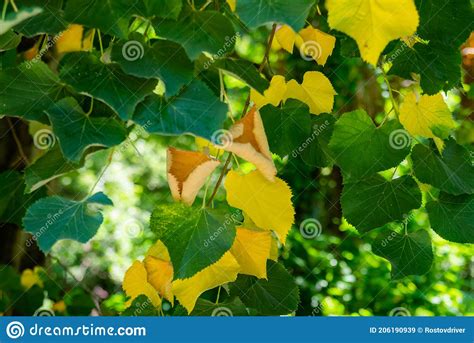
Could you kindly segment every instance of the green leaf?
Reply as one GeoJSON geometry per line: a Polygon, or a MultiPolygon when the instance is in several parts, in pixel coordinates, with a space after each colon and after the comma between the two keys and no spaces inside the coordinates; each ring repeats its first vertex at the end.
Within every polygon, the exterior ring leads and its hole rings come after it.
{"type": "Polygon", "coordinates": [[[1,21],[0,30],[0,35],[2,35],[8,31],[12,28],[28,19],[38,15],[43,12],[43,9],[37,6],[32,7],[28,7],[22,8],[18,12],[12,11],[7,14],[5,18],[1,21]]]}
{"type": "Polygon", "coordinates": [[[35,120],[44,123],[48,123],[47,115],[42,112],[54,104],[56,97],[58,97],[63,87],[59,82],[58,77],[43,62],[39,61],[35,63],[26,62],[17,67],[8,69],[0,70],[0,114],[4,114],[21,117],[30,120],[35,120]]]}
{"type": "Polygon", "coordinates": [[[458,48],[464,43],[474,29],[474,15],[472,6],[469,0],[434,0],[428,1],[420,0],[416,0],[416,4],[420,17],[420,22],[417,34],[423,39],[431,41],[437,41],[441,43],[445,46],[445,50],[448,50],[447,47],[451,47],[459,52],[458,48]]]}
{"type": "Polygon", "coordinates": [[[242,21],[251,29],[266,24],[275,22],[288,24],[296,32],[303,28],[306,19],[312,6],[314,5],[315,1],[313,0],[295,0],[291,1],[285,0],[238,0],[237,2],[236,11],[242,21]]]}
{"type": "Polygon", "coordinates": [[[29,207],[23,220],[23,225],[26,231],[32,234],[42,252],[48,252],[57,241],[64,239],[72,239],[84,243],[88,242],[96,233],[103,221],[103,217],[100,211],[91,204],[109,205],[113,205],[110,199],[100,192],[81,201],[75,201],[56,196],[42,198],[29,207]]]}
{"type": "Polygon", "coordinates": [[[474,17],[472,7],[469,0],[437,0],[429,1],[417,0],[416,4],[420,17],[420,22],[417,34],[421,38],[429,42],[428,44],[418,43],[414,45],[413,49],[407,47],[405,43],[399,43],[392,53],[393,65],[389,72],[411,80],[411,73],[420,74],[420,84],[424,92],[431,95],[435,94],[442,90],[446,91],[461,83],[461,55],[459,47],[469,36],[474,29],[474,17]]]}
{"type": "Polygon", "coordinates": [[[18,46],[21,41],[21,36],[17,34],[12,30],[10,30],[5,33],[1,35],[0,36],[0,52],[9,50],[14,49],[18,46]]]}
{"type": "Polygon", "coordinates": [[[175,279],[183,279],[188,278],[210,265],[218,261],[231,247],[235,237],[235,223],[230,213],[224,210],[210,209],[198,209],[177,203],[160,205],[155,208],[151,217],[150,227],[157,234],[157,238],[161,240],[168,249],[173,266],[175,279]]]}
{"type": "Polygon", "coordinates": [[[73,162],[79,162],[84,152],[88,147],[95,146],[111,147],[119,144],[126,139],[127,131],[122,123],[112,118],[87,116],[74,98],[69,97],[62,99],[46,111],[52,124],[54,133],[59,139],[59,143],[65,157],[73,162]]]}
{"type": "Polygon", "coordinates": [[[159,316],[160,312],[154,307],[151,301],[147,296],[143,295],[139,295],[138,297],[133,300],[131,305],[127,309],[121,313],[121,316],[159,316]]]}
{"type": "Polygon", "coordinates": [[[21,22],[19,25],[15,26],[15,31],[19,32],[28,37],[32,37],[41,34],[55,35],[61,33],[66,27],[68,23],[64,18],[64,13],[62,9],[63,0],[51,0],[38,2],[38,0],[21,0],[16,2],[21,11],[24,8],[32,8],[36,6],[40,3],[42,12],[21,22]]]}
{"type": "Polygon", "coordinates": [[[347,221],[354,226],[362,233],[378,228],[392,221],[401,220],[411,210],[421,207],[421,193],[417,184],[412,177],[406,175],[391,181],[387,181],[378,175],[354,182],[345,183],[341,199],[341,203],[343,214],[347,221]]]}
{"type": "Polygon", "coordinates": [[[394,120],[388,121],[380,127],[376,127],[372,120],[364,110],[356,110],[356,111],[345,113],[336,122],[329,146],[337,163],[345,173],[347,177],[361,178],[369,176],[379,171],[382,171],[397,166],[407,156],[410,151],[410,135],[404,130],[399,122],[394,120]]]}
{"type": "Polygon", "coordinates": [[[269,145],[271,151],[281,156],[286,156],[299,146],[311,135],[311,115],[308,106],[297,100],[289,100],[281,107],[275,107],[271,105],[267,105],[260,109],[260,112],[265,129],[269,145]]]}
{"type": "Polygon", "coordinates": [[[229,52],[233,49],[235,42],[235,31],[230,21],[219,12],[211,11],[196,11],[187,6],[182,11],[178,21],[170,20],[153,20],[155,30],[158,35],[169,40],[176,42],[182,45],[191,60],[195,60],[204,51],[220,57],[229,52]]]}
{"type": "Polygon", "coordinates": [[[181,11],[182,7],[182,0],[142,0],[137,3],[138,10],[137,14],[149,18],[155,16],[162,18],[173,19],[177,19],[181,11]]]}
{"type": "Polygon", "coordinates": [[[8,170],[0,174],[0,223],[9,223],[16,224],[20,226],[22,219],[24,216],[27,208],[40,197],[43,196],[43,192],[39,191],[29,195],[25,194],[25,187],[23,177],[19,172],[12,170],[8,170]]]}
{"type": "Polygon", "coordinates": [[[400,43],[388,56],[393,59],[393,64],[388,73],[393,75],[397,75],[407,79],[412,79],[412,73],[420,74],[420,85],[425,93],[431,95],[437,94],[441,90],[448,90],[460,83],[461,73],[460,67],[461,61],[461,56],[457,49],[451,49],[442,44],[435,42],[431,42],[428,44],[416,43],[412,49],[407,47],[404,43],[400,43]]]}
{"type": "Polygon", "coordinates": [[[259,279],[253,276],[244,275],[240,275],[234,283],[230,285],[231,289],[231,294],[236,295],[240,298],[247,307],[256,309],[259,315],[282,315],[289,314],[297,310],[299,299],[299,290],[292,277],[285,269],[282,264],[271,261],[267,261],[267,274],[268,280],[263,279],[259,279]]]}
{"type": "Polygon", "coordinates": [[[312,116],[312,132],[300,146],[291,153],[293,157],[300,155],[303,162],[310,166],[323,167],[327,167],[333,163],[331,152],[329,148],[329,143],[333,132],[336,119],[332,114],[323,114],[316,116],[312,116]]]}
{"type": "Polygon", "coordinates": [[[262,94],[269,86],[269,82],[264,78],[260,74],[254,64],[246,60],[241,59],[229,58],[226,58],[214,61],[208,61],[207,63],[212,65],[215,68],[217,68],[245,83],[256,90],[262,94]]]}
{"type": "Polygon", "coordinates": [[[474,195],[463,195],[455,196],[445,193],[440,193],[439,200],[430,202],[425,206],[428,213],[432,229],[442,237],[447,240],[459,243],[474,243],[474,195]]]}
{"type": "Polygon", "coordinates": [[[214,95],[202,81],[198,80],[194,80],[182,93],[171,99],[167,102],[164,98],[156,95],[150,95],[141,103],[138,106],[133,120],[144,127],[148,132],[169,135],[177,135],[188,133],[210,139],[215,131],[222,128],[227,114],[227,105],[220,101],[218,97],[214,95]]]}
{"type": "Polygon", "coordinates": [[[413,149],[411,156],[413,163],[413,168],[415,175],[419,181],[429,184],[446,192],[454,195],[458,195],[466,193],[470,194],[474,193],[474,167],[472,164],[469,150],[458,144],[452,139],[445,141],[445,147],[441,156],[433,145],[431,148],[421,144],[417,144],[413,149]]]}
{"type": "Polygon", "coordinates": [[[100,29],[103,33],[107,33],[122,38],[127,38],[128,34],[128,28],[129,22],[133,14],[133,3],[127,0],[68,0],[66,5],[65,16],[68,21],[86,26],[100,29]]]}
{"type": "Polygon", "coordinates": [[[141,38],[141,36],[131,36],[135,40],[123,41],[113,46],[111,57],[114,62],[117,62],[125,73],[138,77],[147,78],[156,78],[160,79],[164,82],[166,89],[166,96],[171,96],[176,94],[181,88],[192,80],[193,76],[193,65],[186,55],[182,47],[178,44],[170,41],[162,40],[157,40],[150,48],[141,38]]]}
{"type": "Polygon", "coordinates": [[[428,233],[424,230],[419,230],[415,232],[407,234],[400,234],[394,231],[390,230],[379,235],[373,245],[373,250],[375,254],[389,260],[392,266],[391,274],[393,279],[399,279],[411,275],[421,275],[427,273],[431,267],[433,260],[433,256],[431,239],[428,233]]]}
{"type": "Polygon", "coordinates": [[[222,302],[216,303],[203,299],[198,299],[193,311],[191,312],[190,316],[228,316],[226,317],[235,316],[248,316],[248,312],[245,306],[241,300],[237,297],[233,298],[233,299],[222,302]]]}
{"type": "Polygon", "coordinates": [[[128,75],[122,72],[119,66],[115,64],[105,64],[100,61],[99,57],[93,54],[85,52],[69,53],[62,59],[61,64],[60,77],[77,91],[87,95],[90,95],[104,102],[108,105],[124,120],[130,119],[134,112],[136,105],[152,92],[157,84],[157,80],[147,80],[128,75]]]}
{"type": "Polygon", "coordinates": [[[73,163],[64,158],[58,144],[52,148],[25,169],[25,175],[24,175],[26,187],[25,191],[29,193],[41,187],[56,178],[68,172],[80,168],[83,164],[84,160],[79,163],[73,163]]]}

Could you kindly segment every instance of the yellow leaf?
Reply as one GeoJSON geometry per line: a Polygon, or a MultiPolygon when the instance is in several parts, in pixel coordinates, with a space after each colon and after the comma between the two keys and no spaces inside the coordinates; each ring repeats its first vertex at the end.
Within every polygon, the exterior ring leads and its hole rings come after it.
{"type": "Polygon", "coordinates": [[[432,96],[427,95],[423,95],[417,100],[415,93],[410,93],[405,96],[404,101],[400,107],[400,121],[405,128],[411,135],[429,138],[435,138],[437,137],[433,131],[439,130],[441,132],[445,132],[454,128],[456,124],[452,117],[452,115],[445,102],[441,94],[437,94],[432,96]]]}
{"type": "Polygon", "coordinates": [[[296,43],[299,49],[301,54],[312,57],[317,63],[324,66],[328,58],[332,53],[335,46],[336,38],[333,36],[317,29],[311,26],[308,26],[300,31],[299,34],[302,39],[302,42],[296,41],[296,43]]]}
{"type": "Polygon", "coordinates": [[[275,38],[279,44],[282,48],[292,54],[295,41],[297,35],[290,26],[287,25],[283,25],[279,27],[275,33],[275,38]]]}
{"type": "Polygon", "coordinates": [[[284,99],[292,98],[299,100],[305,103],[309,106],[310,112],[317,115],[323,113],[330,113],[332,110],[334,102],[334,96],[337,94],[333,88],[331,82],[321,72],[313,71],[309,71],[304,74],[303,81],[301,85],[294,80],[290,80],[287,84],[287,88],[284,99]]]}
{"type": "Polygon", "coordinates": [[[258,171],[253,171],[246,175],[242,175],[234,171],[230,171],[227,176],[225,183],[225,187],[227,192],[227,200],[230,205],[246,212],[254,223],[260,228],[267,230],[274,230],[278,235],[281,242],[285,244],[287,234],[294,222],[294,209],[291,200],[291,190],[283,180],[276,178],[274,182],[269,181],[258,171]]]}
{"type": "Polygon", "coordinates": [[[161,296],[165,298],[173,304],[174,299],[171,286],[173,278],[173,268],[171,262],[162,260],[152,256],[146,256],[143,262],[145,266],[147,273],[147,280],[161,296]]]}
{"type": "Polygon", "coordinates": [[[148,281],[148,274],[146,269],[145,264],[139,261],[135,261],[132,265],[126,272],[124,278],[122,286],[124,291],[131,299],[127,302],[127,306],[131,306],[130,305],[134,299],[141,295],[147,296],[155,307],[161,306],[161,300],[156,289],[148,281]]]}
{"type": "Polygon", "coordinates": [[[271,240],[271,231],[260,231],[250,230],[243,227],[238,227],[236,233],[236,237],[230,251],[241,267],[240,273],[255,276],[259,278],[267,278],[267,273],[266,268],[267,260],[270,256],[271,240]]]}
{"type": "Polygon", "coordinates": [[[373,65],[377,64],[379,56],[389,42],[395,39],[414,34],[418,26],[419,20],[419,16],[413,0],[326,0],[326,6],[328,13],[328,21],[331,28],[344,32],[356,41],[363,59],[373,65]]]}
{"type": "Polygon", "coordinates": [[[170,261],[170,256],[167,248],[163,243],[162,241],[158,240],[155,244],[150,247],[146,254],[146,256],[152,256],[156,258],[160,259],[164,261],[170,261]]]}
{"type": "Polygon", "coordinates": [[[268,180],[273,180],[276,174],[276,168],[273,162],[263,124],[262,120],[258,111],[253,107],[243,118],[236,122],[232,126],[229,131],[233,141],[227,146],[224,146],[224,150],[232,152],[255,165],[268,180]]]}
{"type": "Polygon", "coordinates": [[[55,45],[57,53],[62,53],[80,51],[83,49],[82,43],[83,31],[83,26],[76,24],[70,24],[68,29],[62,32],[60,36],[55,45]]]}
{"type": "Polygon", "coordinates": [[[226,1],[229,6],[231,10],[231,11],[235,12],[236,6],[236,0],[226,0],[226,1]]]}
{"type": "Polygon", "coordinates": [[[286,92],[287,87],[286,86],[286,82],[284,77],[280,75],[276,75],[271,79],[270,84],[268,89],[264,91],[264,95],[262,95],[255,90],[251,88],[251,99],[257,108],[258,109],[268,104],[272,104],[274,106],[278,106],[283,99],[286,92]]]}
{"type": "Polygon", "coordinates": [[[272,261],[278,262],[279,252],[279,244],[277,239],[273,236],[272,237],[271,246],[270,250],[270,254],[269,259],[274,260],[272,261]]]}
{"type": "Polygon", "coordinates": [[[215,264],[214,264],[207,267],[190,278],[186,279],[179,279],[174,281],[172,285],[173,291],[180,304],[184,306],[189,313],[191,313],[199,296],[206,291],[216,287],[236,280],[240,267],[236,260],[228,250],[215,264]]]}
{"type": "Polygon", "coordinates": [[[34,271],[30,269],[25,269],[22,273],[20,281],[21,285],[26,289],[28,289],[34,286],[35,285],[37,285],[42,288],[43,286],[43,282],[40,277],[39,274],[40,269],[36,268],[35,269],[34,271]]]}
{"type": "Polygon", "coordinates": [[[170,147],[167,152],[167,169],[168,181],[173,198],[178,201],[183,201],[185,204],[192,205],[198,192],[205,182],[207,178],[219,164],[219,161],[215,160],[200,152],[197,152],[181,150],[170,147]]]}

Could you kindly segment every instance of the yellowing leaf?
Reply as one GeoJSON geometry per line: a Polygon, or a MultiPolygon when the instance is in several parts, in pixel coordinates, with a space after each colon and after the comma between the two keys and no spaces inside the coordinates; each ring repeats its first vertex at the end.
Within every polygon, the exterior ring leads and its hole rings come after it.
{"type": "Polygon", "coordinates": [[[57,53],[62,53],[80,51],[83,49],[82,40],[84,30],[82,25],[75,24],[71,24],[68,29],[62,32],[55,45],[57,53]]]}
{"type": "Polygon", "coordinates": [[[232,247],[231,247],[230,251],[241,267],[240,273],[255,276],[259,278],[266,278],[267,276],[266,264],[270,255],[271,243],[271,231],[260,231],[250,230],[243,227],[238,227],[236,233],[236,237],[232,247]]]}
{"type": "Polygon", "coordinates": [[[310,112],[317,115],[323,113],[330,113],[332,110],[334,102],[334,96],[337,94],[333,88],[331,82],[321,72],[313,71],[309,71],[304,74],[303,81],[301,85],[294,80],[290,80],[287,84],[287,89],[285,95],[285,100],[291,98],[299,100],[307,104],[310,108],[310,112]]]}
{"type": "Polygon", "coordinates": [[[351,37],[357,42],[362,58],[371,64],[376,65],[380,54],[391,40],[414,34],[418,26],[419,20],[419,16],[413,0],[326,0],[326,6],[328,13],[328,21],[331,28],[336,29],[345,33],[351,37]]]}
{"type": "Polygon", "coordinates": [[[251,91],[251,99],[257,108],[258,109],[268,104],[272,104],[274,106],[278,106],[283,99],[286,92],[287,87],[286,86],[286,82],[284,77],[280,75],[273,76],[268,89],[264,91],[264,95],[262,95],[252,88],[251,91]]]}
{"type": "Polygon", "coordinates": [[[161,306],[161,300],[156,289],[148,281],[148,274],[146,269],[145,264],[139,261],[135,261],[130,268],[126,271],[123,282],[122,286],[124,291],[131,299],[127,303],[128,307],[134,299],[141,295],[147,296],[155,307],[161,306]]]}
{"type": "Polygon", "coordinates": [[[269,259],[270,259],[276,262],[278,261],[279,253],[279,244],[277,239],[273,236],[272,237],[271,246],[270,250],[270,254],[269,259]]]}
{"type": "Polygon", "coordinates": [[[174,299],[171,286],[173,278],[173,269],[172,265],[170,261],[165,261],[152,256],[146,256],[143,262],[145,266],[147,273],[147,280],[161,296],[165,298],[172,303],[174,299]]]}
{"type": "Polygon", "coordinates": [[[158,240],[155,244],[150,247],[146,254],[146,256],[150,256],[166,261],[170,261],[170,256],[167,248],[163,243],[162,241],[158,240]]]}
{"type": "Polygon", "coordinates": [[[400,121],[407,131],[412,135],[417,135],[429,138],[436,138],[435,132],[443,132],[447,134],[450,130],[454,128],[456,124],[441,94],[433,95],[434,96],[422,95],[417,102],[416,96],[414,93],[410,93],[405,96],[404,101],[400,107],[400,121]]]}
{"type": "Polygon", "coordinates": [[[232,141],[229,145],[224,147],[224,150],[232,152],[254,164],[268,180],[273,180],[276,174],[276,168],[273,162],[263,124],[259,113],[254,106],[242,119],[241,119],[233,124],[229,131],[232,137],[232,141]]]}
{"type": "Polygon", "coordinates": [[[240,267],[236,260],[228,250],[215,264],[214,264],[204,269],[188,279],[179,279],[174,281],[172,285],[173,292],[181,305],[183,305],[189,313],[193,310],[199,296],[207,290],[211,289],[216,287],[236,280],[240,267]]]}
{"type": "Polygon", "coordinates": [[[281,47],[290,53],[292,53],[295,42],[295,40],[297,35],[290,26],[287,25],[283,25],[279,27],[275,33],[275,38],[281,47]]]}
{"type": "Polygon", "coordinates": [[[267,230],[274,230],[278,235],[281,242],[285,244],[287,234],[294,222],[294,209],[291,200],[291,190],[283,180],[276,178],[274,182],[269,181],[258,171],[253,171],[246,175],[242,175],[234,171],[230,171],[227,176],[225,183],[225,187],[227,192],[227,200],[230,205],[245,211],[254,223],[260,228],[267,230]]]}
{"type": "Polygon", "coordinates": [[[34,271],[30,269],[25,269],[22,273],[20,281],[21,285],[26,289],[28,289],[35,285],[37,285],[42,288],[43,286],[43,282],[39,274],[42,269],[42,268],[35,267],[34,271]]]}
{"type": "Polygon", "coordinates": [[[317,29],[311,26],[308,26],[300,31],[299,34],[302,40],[301,43],[298,39],[296,43],[302,54],[312,57],[317,63],[324,66],[328,58],[331,55],[336,43],[336,38],[333,36],[317,29]]]}
{"type": "Polygon", "coordinates": [[[192,205],[199,190],[203,185],[208,177],[219,164],[219,161],[215,160],[200,152],[197,152],[181,150],[170,147],[168,150],[167,160],[168,180],[172,195],[175,200],[182,201],[186,204],[192,205]]]}

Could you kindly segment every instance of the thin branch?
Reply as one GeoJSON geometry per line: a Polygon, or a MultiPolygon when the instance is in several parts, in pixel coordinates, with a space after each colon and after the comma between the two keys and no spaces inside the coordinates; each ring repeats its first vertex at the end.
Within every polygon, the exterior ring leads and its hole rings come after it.
{"type": "Polygon", "coordinates": [[[12,135],[16,144],[20,155],[24,161],[26,165],[30,164],[29,160],[24,151],[22,147],[21,142],[18,136],[17,135],[13,125],[11,122],[10,118],[6,117],[8,118],[6,118],[9,125],[11,132],[12,130],[12,135]]]}

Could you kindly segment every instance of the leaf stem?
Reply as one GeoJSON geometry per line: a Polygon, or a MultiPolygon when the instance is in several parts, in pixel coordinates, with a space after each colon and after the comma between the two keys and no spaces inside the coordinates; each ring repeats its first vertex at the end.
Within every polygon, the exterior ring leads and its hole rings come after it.
{"type": "Polygon", "coordinates": [[[9,1],[10,0],[4,0],[4,3],[2,11],[2,20],[4,20],[6,16],[6,11],[8,7],[9,1]]]}
{"type": "Polygon", "coordinates": [[[99,30],[97,31],[98,35],[99,43],[101,54],[102,57],[104,53],[102,40],[101,35],[101,31],[99,30]]]}
{"type": "Polygon", "coordinates": [[[111,164],[113,157],[115,148],[112,148],[107,159],[107,163],[106,164],[99,175],[96,181],[89,192],[87,197],[91,196],[94,190],[101,179],[105,173],[105,172],[111,164]]]}
{"type": "Polygon", "coordinates": [[[220,296],[222,286],[219,286],[218,289],[217,297],[215,303],[216,304],[218,304],[220,296]]]}
{"type": "Polygon", "coordinates": [[[214,198],[224,177],[227,172],[228,166],[230,163],[232,159],[232,153],[229,153],[229,154],[225,162],[222,170],[218,180],[208,201],[207,202],[207,206],[209,206],[214,198]]]}
{"type": "Polygon", "coordinates": [[[30,164],[29,160],[24,151],[22,147],[21,142],[18,137],[15,130],[13,125],[9,117],[6,118],[11,131],[12,131],[12,135],[14,139],[16,146],[17,144],[18,151],[20,155],[24,161],[26,165],[29,165],[30,164]]]}
{"type": "Polygon", "coordinates": [[[10,2],[12,6],[14,11],[17,12],[18,12],[18,10],[17,6],[14,1],[15,0],[10,0],[10,2]]]}

